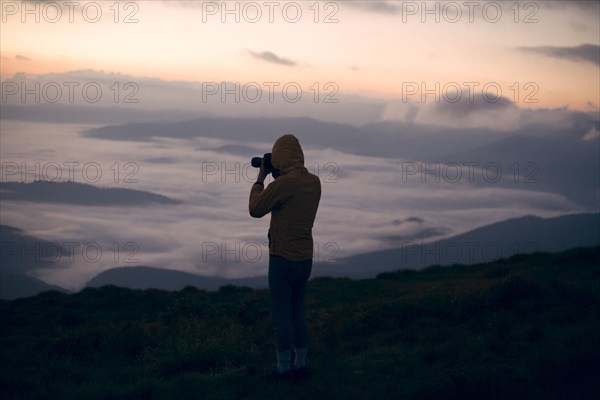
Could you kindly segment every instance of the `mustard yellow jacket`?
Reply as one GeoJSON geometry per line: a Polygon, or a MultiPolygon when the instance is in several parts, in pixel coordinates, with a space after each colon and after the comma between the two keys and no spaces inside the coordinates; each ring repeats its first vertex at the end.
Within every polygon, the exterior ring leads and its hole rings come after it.
{"type": "Polygon", "coordinates": [[[272,157],[271,161],[274,168],[280,171],[280,176],[273,181],[265,188],[260,184],[254,184],[251,189],[249,201],[249,212],[252,217],[259,218],[271,212],[271,218],[268,236],[269,240],[269,254],[278,255],[292,261],[303,261],[313,258],[313,246],[312,229],[321,195],[321,184],[318,177],[308,172],[304,165],[304,155],[298,139],[294,135],[288,134],[277,139],[272,148],[272,157]]]}

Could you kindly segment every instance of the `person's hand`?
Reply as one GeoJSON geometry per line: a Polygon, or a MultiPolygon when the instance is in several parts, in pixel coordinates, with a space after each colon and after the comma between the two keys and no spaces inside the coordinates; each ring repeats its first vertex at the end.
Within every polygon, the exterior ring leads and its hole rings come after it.
{"type": "Polygon", "coordinates": [[[264,159],[261,159],[261,167],[260,167],[258,176],[256,182],[263,183],[266,178],[267,175],[264,169],[264,159]]]}

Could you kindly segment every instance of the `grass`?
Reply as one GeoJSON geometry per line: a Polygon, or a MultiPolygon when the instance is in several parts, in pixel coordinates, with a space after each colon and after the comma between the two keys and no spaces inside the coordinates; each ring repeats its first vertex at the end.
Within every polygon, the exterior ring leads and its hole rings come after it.
{"type": "Polygon", "coordinates": [[[262,377],[274,364],[274,344],[267,291],[227,286],[214,293],[188,287],[175,293],[156,290],[139,291],[108,286],[69,295],[49,291],[34,297],[0,302],[0,341],[0,388],[3,399],[277,399],[491,399],[592,399],[600,393],[600,247],[575,249],[557,254],[520,255],[486,264],[467,266],[433,267],[420,271],[402,271],[382,274],[376,279],[354,281],[347,279],[318,278],[310,282],[307,297],[307,316],[311,333],[309,363],[315,373],[307,382],[270,384],[262,377]]]}

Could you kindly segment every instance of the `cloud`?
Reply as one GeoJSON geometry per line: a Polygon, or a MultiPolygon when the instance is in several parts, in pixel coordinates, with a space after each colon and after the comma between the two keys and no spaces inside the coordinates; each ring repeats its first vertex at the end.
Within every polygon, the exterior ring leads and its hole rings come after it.
{"type": "Polygon", "coordinates": [[[150,157],[152,158],[147,158],[142,161],[150,163],[167,164],[175,164],[179,161],[176,158],[172,157],[150,157]]]}
{"type": "Polygon", "coordinates": [[[281,65],[292,66],[297,66],[296,62],[280,57],[273,53],[269,51],[264,51],[259,53],[251,51],[249,52],[254,58],[268,62],[281,65]]]}
{"type": "Polygon", "coordinates": [[[442,99],[438,102],[402,101],[391,102],[383,114],[383,120],[395,120],[413,124],[430,125],[439,125],[449,128],[489,128],[501,131],[513,130],[522,126],[522,115],[525,111],[508,98],[500,96],[494,96],[490,93],[485,96],[481,93],[471,95],[468,90],[457,94],[452,94],[448,96],[452,101],[442,99]]]}
{"type": "MultiPolygon", "coordinates": [[[[243,117],[310,117],[325,121],[351,124],[356,126],[378,121],[388,100],[346,93],[341,90],[335,94],[328,89],[331,100],[339,100],[337,104],[325,104],[321,101],[315,102],[312,96],[303,95],[298,102],[290,102],[281,93],[281,87],[275,89],[275,98],[270,98],[269,93],[272,88],[260,82],[257,87],[248,84],[249,90],[244,89],[245,82],[220,81],[214,82],[184,81],[174,81],[93,70],[81,70],[61,73],[38,74],[18,73],[8,80],[12,86],[24,83],[32,86],[37,83],[41,86],[59,84],[62,88],[62,94],[56,103],[43,102],[23,104],[19,90],[7,95],[3,107],[2,118],[35,121],[64,122],[102,124],[108,121],[112,123],[189,120],[196,118],[212,116],[243,117]],[[86,83],[94,82],[100,85],[102,95],[95,104],[85,100],[81,90],[75,91],[74,102],[70,99],[66,85],[69,82],[78,82],[80,90],[86,83]],[[222,101],[224,87],[231,89],[236,87],[240,101],[229,95],[222,101]],[[113,97],[115,82],[121,86],[120,101],[116,104],[113,97]],[[207,95],[206,84],[215,85],[216,93],[207,95]],[[256,102],[246,100],[254,97],[257,92],[261,95],[256,102]]],[[[311,90],[305,85],[301,86],[303,93],[311,90]]]]}
{"type": "Polygon", "coordinates": [[[597,104],[590,100],[589,99],[586,103],[586,107],[587,105],[590,111],[596,111],[596,112],[600,111],[600,110],[597,104]]]}
{"type": "MultiPolygon", "coordinates": [[[[401,13],[404,7],[415,7],[419,10],[425,6],[415,1],[410,4],[402,4],[402,2],[385,0],[377,1],[365,1],[345,0],[342,4],[367,11],[382,13],[401,13]]],[[[566,8],[571,8],[588,13],[598,13],[599,3],[595,1],[583,0],[585,1],[551,1],[541,2],[537,7],[543,7],[547,9],[553,9],[562,10],[566,8]]],[[[513,4],[512,2],[507,4],[491,0],[488,0],[477,3],[476,7],[482,7],[489,3],[494,3],[508,10],[513,4]]],[[[462,9],[466,10],[467,6],[459,2],[459,6],[462,5],[462,9]]],[[[521,7],[527,4],[527,2],[522,2],[521,7]]]]}
{"type": "Polygon", "coordinates": [[[469,98],[469,91],[464,91],[458,98],[459,100],[454,102],[448,101],[443,101],[439,103],[435,103],[435,111],[443,115],[457,115],[461,117],[465,117],[471,114],[475,114],[496,111],[502,111],[511,108],[516,108],[516,105],[509,99],[505,97],[493,97],[489,95],[485,98],[482,94],[469,98]]]}
{"type": "Polygon", "coordinates": [[[550,46],[528,47],[521,47],[520,50],[536,53],[551,57],[577,62],[588,62],[600,67],[600,46],[592,44],[581,44],[583,45],[572,47],[560,47],[550,46]]]}
{"type": "MultiPolygon", "coordinates": [[[[491,91],[485,95],[477,93],[471,97],[468,91],[463,91],[461,96],[457,96],[457,101],[450,101],[440,95],[438,103],[431,96],[431,101],[422,101],[418,98],[414,98],[390,101],[382,115],[383,121],[397,121],[415,126],[440,126],[446,129],[461,129],[490,130],[504,132],[515,132],[533,125],[543,125],[548,126],[550,130],[567,129],[575,124],[587,124],[589,120],[598,120],[594,114],[595,110],[589,113],[570,110],[566,107],[554,108],[526,108],[506,97],[496,95],[491,91]]],[[[448,94],[448,99],[455,99],[454,94],[448,94]]],[[[459,133],[453,132],[453,136],[459,133]]]]}
{"type": "Polygon", "coordinates": [[[583,140],[589,140],[589,141],[600,138],[600,132],[596,127],[592,128],[583,136],[583,140]]]}
{"type": "MultiPolygon", "coordinates": [[[[248,193],[255,176],[255,171],[243,168],[250,160],[220,149],[239,149],[250,144],[269,148],[245,120],[241,122],[245,135],[229,141],[216,137],[161,137],[159,149],[140,141],[100,142],[78,137],[79,126],[58,125],[38,133],[36,124],[29,135],[38,140],[17,142],[11,148],[11,154],[26,159],[40,160],[39,149],[47,149],[59,131],[68,148],[58,147],[49,160],[72,159],[68,154],[76,154],[82,160],[93,160],[108,167],[116,160],[127,160],[133,153],[139,161],[136,189],[164,194],[184,201],[176,207],[149,206],[145,207],[74,207],[70,204],[8,201],[2,203],[2,222],[20,228],[39,239],[61,244],[78,241],[73,263],[66,256],[51,266],[39,266],[29,271],[39,279],[75,290],[101,271],[118,266],[143,265],[180,270],[210,276],[242,277],[266,274],[268,258],[267,234],[269,218],[258,220],[249,217],[247,209],[248,193]],[[86,260],[82,251],[88,242],[104,250],[97,261],[86,260]],[[215,173],[208,174],[202,163],[219,166],[215,173]],[[177,161],[173,166],[155,161],[160,161],[177,161]]],[[[418,241],[436,239],[446,226],[454,233],[529,213],[544,216],[580,209],[561,194],[547,192],[538,185],[524,186],[522,181],[507,188],[500,183],[479,187],[483,175],[477,170],[473,184],[469,184],[466,172],[461,182],[433,181],[430,174],[425,184],[415,175],[404,181],[400,155],[411,142],[410,137],[403,139],[402,129],[388,132],[360,131],[355,144],[363,148],[370,146],[389,148],[390,158],[372,157],[329,149],[310,137],[302,135],[308,168],[322,179],[323,193],[314,231],[316,260],[339,260],[359,253],[394,247],[404,240],[418,241]],[[339,169],[327,168],[333,162],[339,169]]],[[[442,136],[422,135],[432,138],[423,147],[428,154],[437,148],[451,149],[447,143],[454,143],[468,150],[478,144],[476,137],[462,139],[453,131],[443,130],[448,142],[442,141],[442,136]]],[[[349,128],[344,126],[332,139],[332,125],[310,125],[311,129],[339,146],[348,141],[349,128]]],[[[566,149],[565,155],[579,171],[591,171],[580,155],[566,149]]],[[[13,123],[6,126],[8,137],[22,137],[25,124],[13,123]]],[[[540,178],[556,176],[553,172],[544,176],[545,165],[536,157],[531,159],[540,162],[540,178]]],[[[172,132],[181,125],[162,124],[164,132],[172,132]]],[[[112,170],[107,170],[102,179],[113,182],[112,170]]],[[[505,176],[512,183],[512,170],[505,169],[505,176]]],[[[547,151],[548,157],[556,158],[557,151],[547,151]]],[[[498,160],[499,155],[494,153],[487,161],[498,160]]],[[[204,133],[215,129],[192,129],[204,133]]],[[[570,182],[577,173],[568,172],[570,182]]],[[[580,147],[591,147],[579,141],[580,147]]]]}
{"type": "Polygon", "coordinates": [[[571,8],[588,13],[597,13],[600,7],[600,3],[596,1],[582,0],[573,0],[571,1],[549,1],[541,2],[540,5],[548,9],[556,9],[561,10],[567,8],[571,8]]]}
{"type": "Polygon", "coordinates": [[[392,223],[393,224],[397,226],[400,225],[407,223],[411,223],[422,224],[425,222],[422,218],[416,217],[409,217],[403,220],[399,219],[397,219],[393,220],[392,223]]]}
{"type": "Polygon", "coordinates": [[[343,3],[352,7],[372,12],[385,13],[385,14],[394,13],[400,12],[401,8],[398,6],[398,2],[392,1],[371,1],[367,2],[359,1],[348,1],[343,3]]]}
{"type": "Polygon", "coordinates": [[[33,61],[27,57],[26,57],[22,55],[17,54],[15,57],[16,60],[22,61],[26,61],[28,62],[33,61]]]}
{"type": "Polygon", "coordinates": [[[451,232],[449,229],[441,227],[441,228],[432,227],[421,230],[415,233],[407,234],[403,234],[382,236],[381,239],[387,242],[392,245],[396,246],[400,246],[409,242],[413,242],[421,241],[435,237],[443,236],[448,234],[451,232]]]}

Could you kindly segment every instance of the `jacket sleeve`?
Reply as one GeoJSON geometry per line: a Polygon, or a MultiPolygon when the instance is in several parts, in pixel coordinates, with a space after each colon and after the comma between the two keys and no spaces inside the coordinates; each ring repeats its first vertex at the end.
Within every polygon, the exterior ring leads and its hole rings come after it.
{"type": "Polygon", "coordinates": [[[249,211],[251,216],[255,218],[260,218],[267,214],[286,200],[289,195],[285,193],[284,188],[283,181],[275,180],[269,184],[267,188],[260,184],[254,184],[251,189],[249,201],[249,211]]]}

